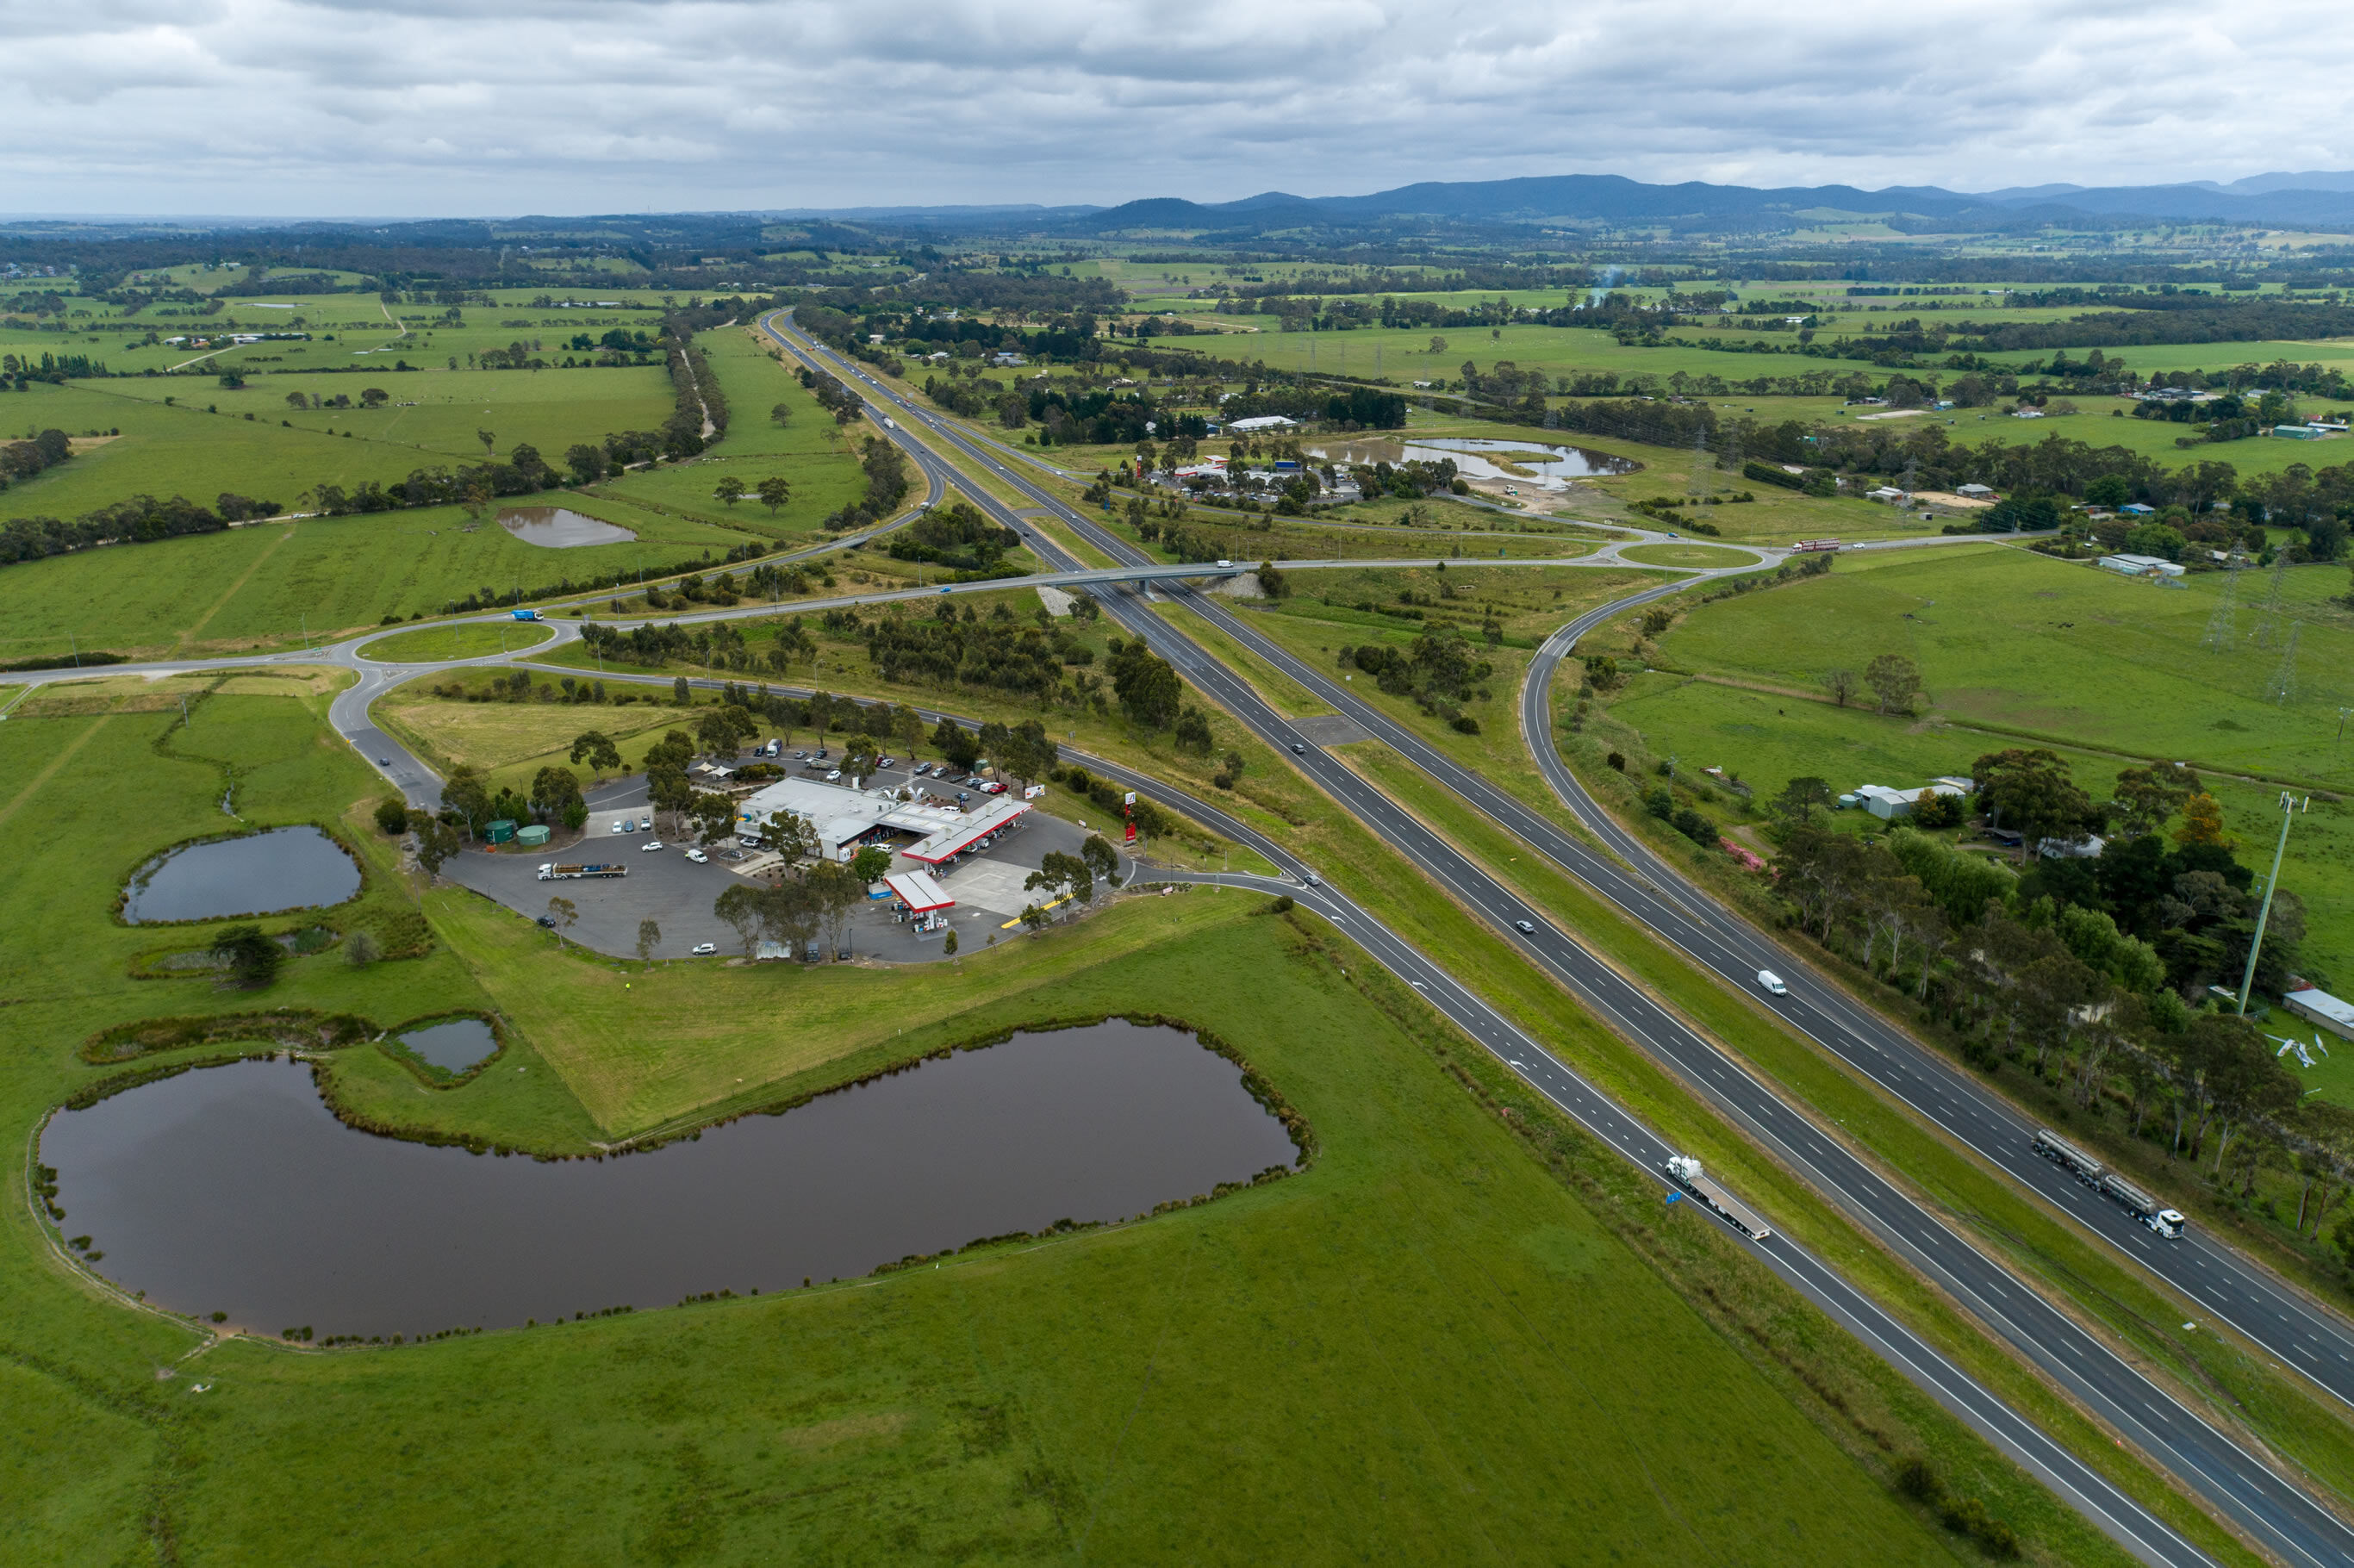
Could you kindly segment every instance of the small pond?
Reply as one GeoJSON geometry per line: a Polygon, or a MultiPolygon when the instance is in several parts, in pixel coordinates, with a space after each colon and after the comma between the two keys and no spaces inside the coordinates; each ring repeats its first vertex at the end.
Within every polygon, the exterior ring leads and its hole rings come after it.
{"type": "Polygon", "coordinates": [[[409,1031],[398,1037],[401,1044],[420,1059],[450,1074],[464,1073],[497,1050],[496,1036],[488,1022],[479,1018],[460,1018],[409,1031]]]}
{"type": "Polygon", "coordinates": [[[362,884],[359,869],[348,853],[316,827],[299,826],[196,843],[168,853],[135,873],[127,891],[123,916],[132,924],[227,917],[338,904],[356,895],[362,884]]]}
{"type": "Polygon", "coordinates": [[[498,521],[514,537],[527,544],[557,549],[632,541],[638,536],[632,531],[562,507],[528,507],[502,510],[498,521]]]}
{"type": "Polygon", "coordinates": [[[1550,491],[1565,489],[1571,479],[1632,472],[1641,466],[1636,461],[1582,448],[1546,442],[1472,438],[1426,438],[1409,442],[1382,440],[1332,442],[1307,449],[1310,455],[1320,460],[1363,464],[1451,459],[1465,477],[1506,480],[1550,491]],[[1518,454],[1508,460],[1536,477],[1511,473],[1479,453],[1518,454]]]}
{"type": "Polygon", "coordinates": [[[1117,1022],[1027,1035],[823,1097],[781,1116],[752,1116],[648,1153],[599,1161],[537,1162],[378,1138],[343,1127],[319,1099],[306,1066],[265,1059],[181,1074],[54,1117],[42,1136],[40,1160],[56,1169],[67,1234],[91,1235],[104,1274],[153,1302],[268,1333],[309,1325],[322,1337],[509,1326],[622,1304],[652,1308],[716,1288],[767,1292],[866,1273],[883,1263],[1057,1222],[1119,1220],[1297,1160],[1283,1125],[1248,1095],[1236,1067],[1181,1031],[1117,1022]]]}

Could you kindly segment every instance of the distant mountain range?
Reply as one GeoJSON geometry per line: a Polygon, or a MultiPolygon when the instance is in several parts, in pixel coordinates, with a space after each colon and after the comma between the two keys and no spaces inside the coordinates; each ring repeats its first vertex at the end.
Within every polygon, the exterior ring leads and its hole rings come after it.
{"type": "Polygon", "coordinates": [[[1475,182],[1426,182],[1365,196],[1308,197],[1273,191],[1227,203],[1201,204],[1178,198],[1149,198],[1064,219],[1067,227],[1095,232],[1142,229],[1259,230],[1303,226],[1346,227],[1415,218],[1516,225],[1550,222],[1721,224],[1737,227],[1787,227],[1815,212],[1951,219],[1975,228],[2070,215],[2292,225],[2354,226],[2354,171],[2264,174],[2224,185],[2203,181],[2165,185],[2102,187],[2053,185],[1974,193],[1908,185],[1869,191],[1848,185],[1762,188],[1692,182],[1654,185],[1614,175],[1578,175],[1475,182]]]}

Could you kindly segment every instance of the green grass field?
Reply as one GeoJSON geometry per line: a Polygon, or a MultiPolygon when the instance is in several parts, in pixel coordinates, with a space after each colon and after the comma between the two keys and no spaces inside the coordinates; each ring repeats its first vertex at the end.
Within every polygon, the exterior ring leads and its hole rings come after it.
{"type": "MultiPolygon", "coordinates": [[[[62,652],[71,643],[127,652],[220,653],[302,643],[306,629],[313,640],[360,631],[387,617],[435,613],[482,588],[550,587],[564,578],[644,567],[659,570],[707,549],[716,556],[747,541],[747,535],[686,519],[656,515],[612,503],[581,505],[636,530],[639,541],[557,550],[521,542],[491,521],[473,528],[456,506],[260,524],[218,533],[54,557],[0,568],[0,650],[12,659],[62,652]]],[[[544,503],[574,503],[565,492],[535,498],[544,503]]]]}
{"type": "MultiPolygon", "coordinates": [[[[2338,568],[2291,568],[2283,601],[2301,617],[2297,694],[2284,705],[2263,695],[2285,651],[2251,646],[2256,614],[2242,609],[2231,652],[2200,647],[2222,578],[2204,573],[2174,592],[2007,547],[1960,546],[1915,553],[1841,556],[1831,575],[1695,609],[1660,639],[1659,659],[1670,671],[1637,676],[1610,704],[1609,715],[1638,731],[1654,756],[1675,755],[1687,776],[1711,765],[1729,768],[1766,800],[1794,775],[1816,774],[1843,791],[1870,781],[1902,787],[1967,769],[1978,755],[2012,746],[2051,746],[2068,757],[2079,783],[2103,800],[2120,768],[2151,759],[2186,760],[2208,776],[2232,832],[2245,844],[2270,843],[2278,827],[2276,779],[2323,791],[2292,834],[2284,882],[2306,900],[2314,967],[2331,975],[2354,971],[2354,810],[2341,796],[2354,779],[2354,759],[2334,737],[2354,621],[2322,601],[2343,583],[2338,568]],[[1863,705],[1840,709],[1822,694],[1821,673],[1837,665],[1861,670],[1881,652],[1901,652],[1919,662],[1933,703],[1928,718],[1882,717],[1863,705]]],[[[1591,648],[1626,645],[1622,626],[1587,640],[1591,648]]],[[[2242,593],[2260,600],[2264,581],[2252,577],[2242,593]]]]}
{"type": "Polygon", "coordinates": [[[463,622],[399,632],[364,643],[359,651],[363,657],[389,662],[422,662],[482,656],[500,652],[522,652],[545,641],[555,633],[548,625],[502,621],[496,623],[463,622]]]}
{"type": "MultiPolygon", "coordinates": [[[[1172,1011],[1232,1040],[1310,1120],[1321,1152],[1306,1175],[1161,1219],[857,1286],[387,1351],[304,1354],[235,1340],[169,1381],[156,1377],[200,1336],[77,1289],[20,1205],[0,1229],[0,1331],[13,1351],[0,1382],[16,1456],[5,1534],[12,1562],[152,1561],[162,1531],[185,1561],[764,1561],[781,1535],[832,1559],[1261,1556],[1277,1517],[1298,1561],[1350,1561],[1366,1553],[1523,1562],[1529,1550],[1649,1559],[1658,1549],[1759,1563],[1952,1562],[1951,1540],[1898,1499],[1865,1426],[1894,1432],[2043,1550],[2071,1561],[2119,1562],[2113,1549],[1802,1307],[1710,1226],[1659,1217],[1651,1186],[1570,1133],[1555,1134],[1556,1175],[1447,1071],[1454,1048],[1425,1012],[1312,930],[1256,915],[1263,900],[1201,894],[966,959],[967,1002],[937,1003],[906,1035],[907,1051],[1048,1014],[1172,1011]]],[[[254,822],[304,819],[366,796],[366,771],[320,727],[312,694],[210,696],[184,732],[160,706],[0,726],[0,816],[16,845],[0,882],[24,937],[0,953],[16,1051],[0,1065],[0,1112],[20,1128],[92,1072],[73,1053],[91,1027],[132,1017],[251,1005],[204,980],[132,980],[133,959],[203,935],[113,927],[104,913],[116,879],[155,847],[218,824],[219,757],[238,759],[239,809],[254,822]],[[112,796],[129,788],[144,804],[129,836],[112,796]]],[[[355,969],[330,953],[293,961],[270,1000],[393,1019],[489,1001],[468,956],[523,978],[610,968],[558,956],[519,925],[437,893],[430,955],[355,969]]],[[[429,1111],[560,1144],[586,1125],[556,1072],[487,1075],[429,1111]]],[[[927,976],[752,970],[731,982],[832,991],[847,1022],[896,1029],[927,976]]],[[[336,1089],[364,1107],[390,1098],[404,1076],[366,1045],[337,1058],[336,1089]]],[[[413,906],[373,841],[371,891],[337,918],[394,918],[413,906]]],[[[524,1011],[513,1049],[535,1066],[553,1014],[524,1011]]]]}

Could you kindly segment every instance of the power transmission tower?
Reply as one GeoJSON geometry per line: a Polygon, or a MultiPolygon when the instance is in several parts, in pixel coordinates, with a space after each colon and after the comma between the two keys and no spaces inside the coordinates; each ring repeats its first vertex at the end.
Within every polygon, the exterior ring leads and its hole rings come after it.
{"type": "Polygon", "coordinates": [[[2235,553],[2227,567],[2226,582],[2220,594],[2200,643],[2210,652],[2221,652],[2230,651],[2235,643],[2237,580],[2242,569],[2240,560],[2235,553]]]}
{"type": "Polygon", "coordinates": [[[2292,620],[2289,624],[2289,630],[2282,658],[2264,690],[2264,698],[2283,705],[2295,695],[2296,689],[2296,662],[2301,622],[2292,620]]]}
{"type": "Polygon", "coordinates": [[[2277,644],[2281,635],[2284,581],[2287,562],[2287,554],[2285,549],[2276,554],[2271,571],[2266,602],[2263,608],[2253,639],[2258,647],[2270,648],[2277,644]]]}
{"type": "Polygon", "coordinates": [[[1714,461],[1708,449],[1705,429],[1696,433],[1687,487],[1687,495],[1695,500],[1703,500],[1713,492],[1714,461]]]}

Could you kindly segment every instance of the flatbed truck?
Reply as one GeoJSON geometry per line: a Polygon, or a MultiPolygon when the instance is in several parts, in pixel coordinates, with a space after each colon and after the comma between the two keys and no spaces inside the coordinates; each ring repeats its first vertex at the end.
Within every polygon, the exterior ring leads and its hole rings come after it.
{"type": "Polygon", "coordinates": [[[627,865],[618,863],[546,863],[537,867],[537,879],[542,881],[625,876],[629,874],[627,865]]]}
{"type": "Polygon", "coordinates": [[[1754,1211],[1726,1192],[1705,1174],[1698,1159],[1679,1154],[1663,1162],[1665,1171],[1675,1185],[1755,1240],[1763,1241],[1771,1237],[1770,1228],[1754,1211]]]}

